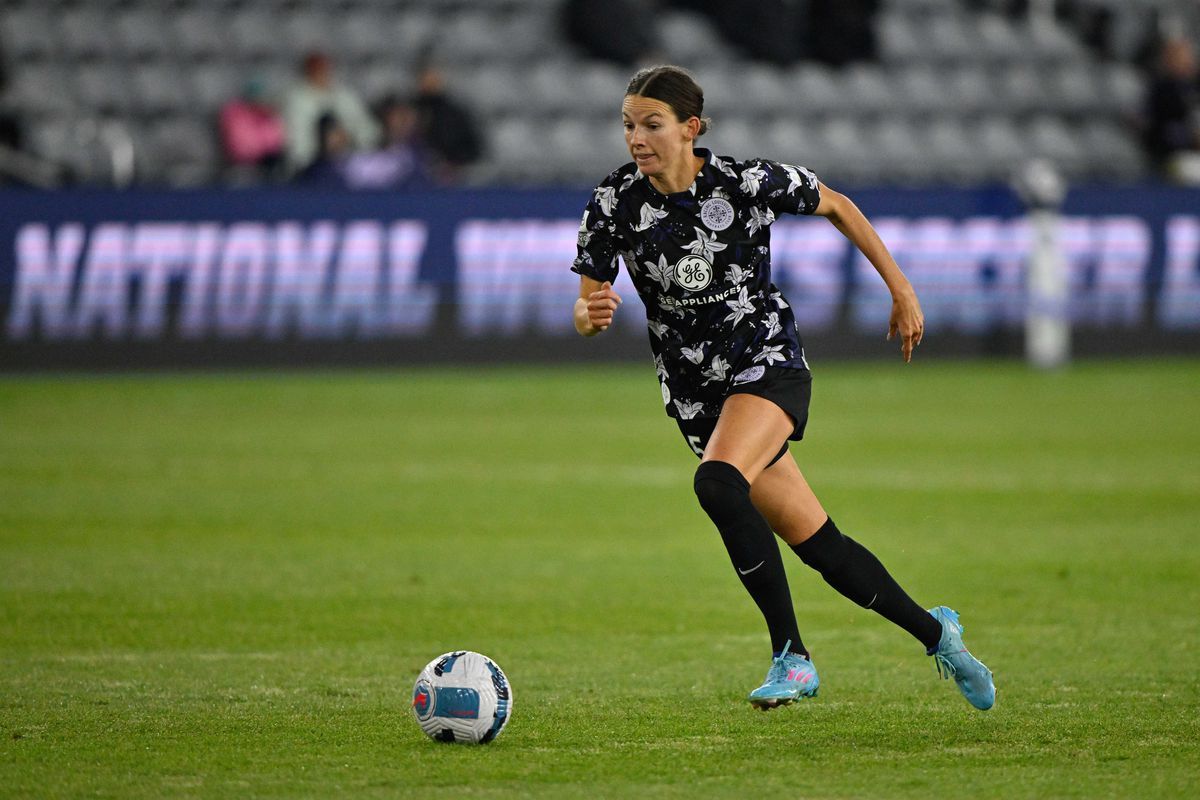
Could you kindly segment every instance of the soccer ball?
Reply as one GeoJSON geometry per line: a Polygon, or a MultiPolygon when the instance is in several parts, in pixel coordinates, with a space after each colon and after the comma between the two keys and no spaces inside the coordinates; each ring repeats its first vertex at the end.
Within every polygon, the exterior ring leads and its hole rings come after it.
{"type": "Polygon", "coordinates": [[[513,694],[505,673],[490,659],[473,651],[455,651],[438,656],[421,671],[414,686],[412,705],[413,712],[422,730],[436,741],[481,744],[490,742],[503,731],[511,715],[513,694]]]}

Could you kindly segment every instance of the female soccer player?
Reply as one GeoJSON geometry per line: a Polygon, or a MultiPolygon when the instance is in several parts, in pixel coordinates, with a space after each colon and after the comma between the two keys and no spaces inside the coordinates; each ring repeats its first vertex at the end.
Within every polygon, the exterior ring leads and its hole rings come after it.
{"type": "Polygon", "coordinates": [[[968,702],[985,711],[995,703],[991,672],[965,649],[957,613],[942,605],[926,611],[914,602],[866,548],[837,530],[788,452],[788,442],[801,440],[807,421],[811,378],[792,310],[770,278],[770,225],[780,213],[823,215],[870,260],[894,296],[887,337],[899,334],[904,361],[909,361],[923,334],[923,315],[913,289],[866,218],[849,199],[823,185],[809,169],[762,159],[736,161],[693,146],[707,128],[701,89],[686,71],[670,65],[638,71],[629,84],[622,105],[626,144],[634,161],[614,171],[597,187],[584,212],[573,270],[580,275],[580,295],[573,314],[578,333],[591,337],[608,329],[622,300],[612,289],[619,254],[647,310],[650,341],[666,410],[701,461],[693,481],[698,500],[719,531],[738,575],[765,618],[775,656],[763,684],[749,693],[749,702],[763,710],[817,695],[819,678],[800,637],[775,532],[836,591],[905,629],[925,646],[943,677],[953,677],[968,702]]]}

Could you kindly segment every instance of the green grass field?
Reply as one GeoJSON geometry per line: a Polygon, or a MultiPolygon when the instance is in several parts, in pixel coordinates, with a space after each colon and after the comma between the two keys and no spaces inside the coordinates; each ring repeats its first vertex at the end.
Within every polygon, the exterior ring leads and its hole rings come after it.
{"type": "Polygon", "coordinates": [[[743,701],[768,667],[766,631],[689,488],[696,462],[661,409],[650,366],[557,369],[475,368],[303,374],[0,378],[0,797],[710,797],[907,798],[1190,797],[1200,778],[1200,360],[1080,363],[1060,374],[1037,374],[1016,363],[819,365],[808,439],[792,451],[842,529],[869,545],[922,604],[947,603],[962,612],[969,646],[995,671],[1000,696],[993,712],[975,712],[905,634],[843,599],[785,551],[802,630],[822,673],[820,698],[762,715],[743,701]],[[454,648],[478,649],[499,661],[515,687],[514,719],[499,740],[484,748],[434,744],[420,732],[409,711],[414,676],[435,655],[454,648]]]}

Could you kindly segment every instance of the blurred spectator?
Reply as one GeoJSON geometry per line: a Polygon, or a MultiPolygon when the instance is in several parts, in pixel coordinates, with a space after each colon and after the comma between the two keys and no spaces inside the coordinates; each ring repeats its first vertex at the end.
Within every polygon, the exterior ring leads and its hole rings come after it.
{"type": "MultiPolygon", "coordinates": [[[[21,125],[17,114],[4,107],[0,107],[0,146],[19,151],[22,145],[21,125]]],[[[0,96],[4,95],[8,86],[8,76],[5,64],[4,52],[0,51],[0,96]]]]}
{"type": "Polygon", "coordinates": [[[566,33],[569,39],[592,57],[630,66],[646,61],[657,48],[655,17],[656,3],[652,0],[567,0],[564,9],[566,33]]]}
{"type": "Polygon", "coordinates": [[[876,59],[874,18],[879,8],[879,0],[763,0],[759,2],[738,4],[719,0],[672,0],[673,5],[703,12],[710,17],[722,36],[753,59],[783,65],[790,64],[799,59],[812,59],[839,66],[852,62],[876,59]]]}
{"type": "Polygon", "coordinates": [[[383,144],[378,151],[353,153],[346,161],[344,172],[346,185],[353,189],[410,189],[424,186],[429,182],[425,160],[426,156],[419,140],[417,112],[412,105],[396,97],[387,97],[380,103],[378,114],[384,132],[383,144]]]}
{"type": "Polygon", "coordinates": [[[1195,50],[1191,42],[1183,38],[1171,38],[1163,43],[1158,71],[1148,89],[1145,112],[1145,143],[1148,153],[1159,167],[1171,177],[1191,183],[1200,181],[1200,77],[1198,73],[1195,50]]]}
{"type": "Polygon", "coordinates": [[[788,64],[805,56],[804,49],[806,18],[806,4],[795,0],[764,0],[752,3],[730,3],[725,0],[675,0],[674,5],[701,11],[710,17],[717,29],[728,42],[735,45],[752,59],[780,64],[788,64]]]}
{"type": "Polygon", "coordinates": [[[219,113],[219,126],[221,142],[226,160],[232,165],[257,167],[266,174],[278,167],[282,160],[286,138],[283,122],[275,108],[266,101],[263,82],[258,78],[252,78],[246,82],[240,95],[225,104],[219,113]]]}
{"type": "Polygon", "coordinates": [[[345,186],[345,167],[352,150],[352,143],[349,133],[336,117],[331,114],[324,114],[316,121],[313,138],[317,145],[317,151],[312,161],[295,176],[296,183],[315,188],[340,188],[345,186]]]}
{"type": "Polygon", "coordinates": [[[417,93],[413,104],[417,114],[420,137],[433,159],[437,178],[442,184],[455,182],[461,168],[479,159],[483,152],[483,141],[473,118],[466,109],[446,93],[444,78],[440,70],[430,64],[420,70],[417,83],[417,93]]]}
{"type": "Polygon", "coordinates": [[[880,0],[809,0],[809,12],[808,27],[811,32],[809,39],[809,58],[835,66],[850,64],[854,61],[874,61],[876,52],[874,15],[880,10],[880,0]]]}
{"type": "Polygon", "coordinates": [[[318,152],[317,124],[326,115],[333,116],[349,139],[351,148],[372,148],[378,140],[378,126],[357,94],[349,89],[334,82],[332,61],[326,54],[311,53],[302,61],[302,79],[288,91],[284,104],[284,118],[287,135],[287,162],[291,170],[301,170],[313,161],[318,152]]]}
{"type": "Polygon", "coordinates": [[[807,27],[810,32],[807,57],[835,66],[841,66],[848,63],[876,59],[876,44],[873,21],[879,7],[879,0],[809,0],[807,27]]]}

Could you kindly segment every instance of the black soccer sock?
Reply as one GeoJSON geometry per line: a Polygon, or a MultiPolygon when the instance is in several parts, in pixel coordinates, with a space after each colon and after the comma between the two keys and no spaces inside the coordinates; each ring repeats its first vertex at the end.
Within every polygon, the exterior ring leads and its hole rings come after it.
{"type": "Polygon", "coordinates": [[[805,564],[818,571],[826,582],[844,596],[863,607],[872,610],[907,631],[928,648],[937,646],[942,632],[941,624],[927,611],[910,598],[873,554],[856,541],[842,534],[830,518],[813,536],[792,548],[805,564]]]}
{"type": "Polygon", "coordinates": [[[719,530],[731,560],[744,586],[756,603],[767,623],[773,651],[780,653],[790,639],[790,651],[808,656],[800,637],[781,555],[770,526],[750,501],[750,485],[737,468],[726,462],[708,461],[700,464],[695,474],[694,489],[701,505],[719,530]]]}

